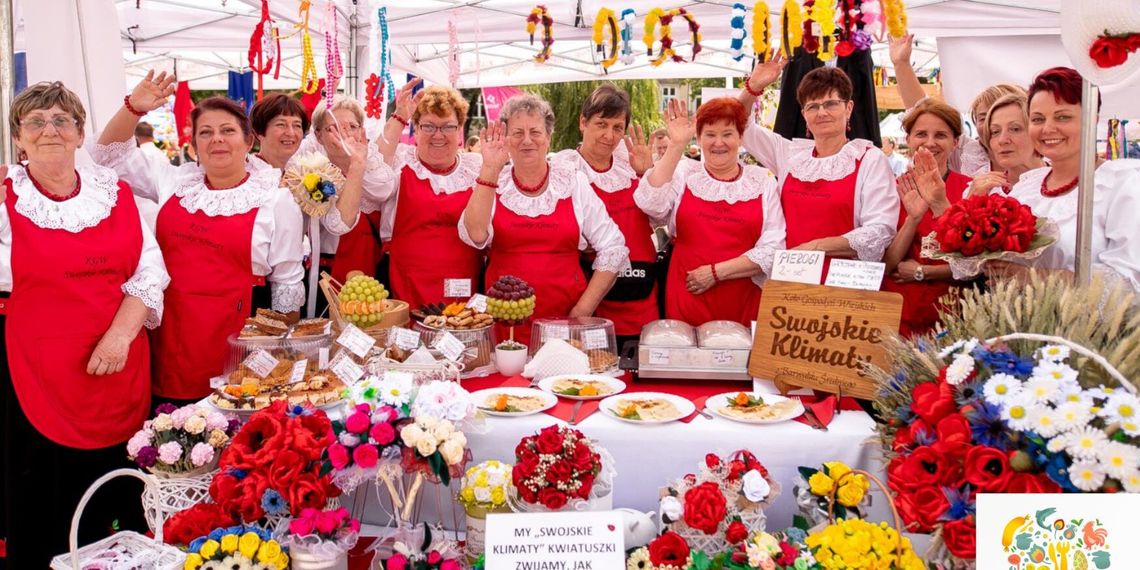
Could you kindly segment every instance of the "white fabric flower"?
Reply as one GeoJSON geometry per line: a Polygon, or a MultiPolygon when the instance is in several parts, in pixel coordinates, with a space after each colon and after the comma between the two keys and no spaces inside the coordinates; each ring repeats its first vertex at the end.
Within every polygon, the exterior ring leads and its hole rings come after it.
{"type": "Polygon", "coordinates": [[[422,457],[427,457],[433,454],[437,448],[437,443],[432,437],[423,437],[415,442],[415,448],[422,457]]]}
{"type": "Polygon", "coordinates": [[[447,440],[450,435],[455,431],[452,422],[444,421],[436,425],[432,430],[432,435],[436,440],[441,442],[447,440]]]}
{"type": "Polygon", "coordinates": [[[1090,461],[1099,457],[1108,441],[1106,434],[1100,429],[1089,426],[1084,427],[1072,432],[1066,449],[1069,455],[1075,458],[1090,461]]]}
{"type": "Polygon", "coordinates": [[[1105,472],[1097,462],[1081,460],[1074,463],[1069,469],[1070,481],[1079,489],[1086,492],[1093,492],[1099,490],[1105,479],[1105,472]]]}
{"type": "Polygon", "coordinates": [[[1060,431],[1069,431],[1077,429],[1086,424],[1092,419],[1093,415],[1089,406],[1079,401],[1066,401],[1057,408],[1056,415],[1057,426],[1060,431]]]}
{"type": "Polygon", "coordinates": [[[1140,436],[1140,422],[1134,421],[1121,422],[1120,426],[1123,432],[1128,435],[1133,437],[1140,436]]]}
{"type": "Polygon", "coordinates": [[[318,152],[309,152],[293,158],[293,160],[302,170],[303,173],[321,168],[329,163],[328,157],[322,153],[318,152]]]}
{"type": "Polygon", "coordinates": [[[1071,434],[1061,434],[1049,440],[1046,445],[1046,449],[1053,454],[1060,453],[1066,449],[1071,439],[1071,434]]]}
{"type": "Polygon", "coordinates": [[[346,447],[353,448],[361,444],[361,437],[346,430],[338,435],[338,441],[346,447]]]}
{"type": "Polygon", "coordinates": [[[768,551],[755,544],[748,544],[746,547],[746,552],[748,559],[749,566],[753,568],[760,568],[762,564],[771,558],[768,551]]]}
{"type": "Polygon", "coordinates": [[[1125,491],[1129,493],[1140,493],[1140,470],[1135,470],[1124,478],[1120,479],[1125,491]]]}
{"type": "Polygon", "coordinates": [[[1077,381],[1077,371],[1065,364],[1056,362],[1039,362],[1032,372],[1032,377],[1049,377],[1058,382],[1067,381],[1077,381]]]}
{"type": "Polygon", "coordinates": [[[975,361],[973,356],[967,351],[956,356],[946,370],[946,381],[951,385],[956,386],[966,381],[973,372],[975,368],[975,361]]]}
{"type": "Polygon", "coordinates": [[[1064,345],[1049,345],[1040,349],[1040,359],[1047,362],[1060,363],[1069,357],[1071,351],[1069,347],[1064,345]]]}
{"type": "Polygon", "coordinates": [[[412,416],[428,415],[454,422],[460,422],[474,416],[475,408],[470,398],[470,394],[456,383],[448,381],[434,381],[420,387],[416,394],[411,410],[412,416]]]}
{"type": "Polygon", "coordinates": [[[1068,403],[1079,403],[1086,408],[1091,408],[1095,406],[1095,401],[1090,391],[1084,390],[1070,391],[1066,391],[1067,384],[1062,384],[1062,394],[1056,403],[1062,405],[1068,403]]]}
{"type": "Polygon", "coordinates": [[[473,491],[475,499],[480,502],[485,503],[491,502],[491,492],[490,488],[486,487],[475,487],[473,491]]]}
{"type": "Polygon", "coordinates": [[[1118,479],[1123,479],[1140,467],[1140,449],[1130,445],[1118,442],[1109,442],[1102,450],[1099,456],[1100,462],[1104,470],[1108,475],[1118,479]]]}
{"type": "Polygon", "coordinates": [[[939,356],[940,358],[945,359],[951,354],[963,350],[967,353],[972,352],[974,348],[976,348],[979,343],[978,339],[974,338],[969,340],[961,340],[957,341],[940,351],[939,356]]]}
{"type": "Polygon", "coordinates": [[[1060,387],[1060,380],[1048,376],[1033,376],[1024,384],[1024,392],[1030,396],[1036,402],[1041,403],[1054,402],[1061,396],[1060,387]]]}
{"type": "Polygon", "coordinates": [[[425,433],[418,424],[412,423],[402,428],[401,433],[401,438],[405,446],[414,447],[419,440],[424,438],[425,433]]]}
{"type": "Polygon", "coordinates": [[[683,504],[675,497],[671,495],[662,498],[659,505],[662,516],[669,522],[681,520],[683,516],[683,504]]]}
{"type": "Polygon", "coordinates": [[[750,502],[759,502],[764,500],[771,492],[771,487],[759,471],[754,469],[745,473],[742,479],[742,489],[745,496],[750,502]]]}
{"type": "Polygon", "coordinates": [[[1052,437],[1061,431],[1056,413],[1051,408],[1044,406],[1035,406],[1029,410],[1028,419],[1032,431],[1043,437],[1048,438],[1052,437]]]}
{"type": "Polygon", "coordinates": [[[462,461],[464,454],[464,446],[454,439],[450,439],[442,443],[438,448],[445,462],[449,465],[456,465],[462,461]]]}
{"type": "Polygon", "coordinates": [[[169,430],[173,427],[173,423],[170,414],[158,414],[153,421],[152,426],[155,431],[165,431],[169,430]]]}
{"type": "Polygon", "coordinates": [[[1033,428],[1029,420],[1030,412],[1037,405],[1027,395],[1023,394],[1014,398],[1009,402],[1002,406],[1001,416],[1010,428],[1016,431],[1027,431],[1033,428]]]}
{"type": "Polygon", "coordinates": [[[381,402],[390,406],[398,408],[404,405],[409,401],[413,387],[413,380],[411,375],[399,374],[387,375],[378,383],[378,389],[379,398],[381,402]]]}
{"type": "Polygon", "coordinates": [[[186,420],[183,427],[185,431],[191,434],[201,434],[206,430],[207,424],[207,420],[201,416],[194,415],[187,419],[186,420]]]}
{"type": "Polygon", "coordinates": [[[1140,399],[1133,395],[1123,392],[1118,392],[1110,395],[1099,414],[1107,420],[1113,423],[1136,422],[1140,417],[1140,399]]]}
{"type": "Polygon", "coordinates": [[[985,383],[983,389],[985,400],[992,405],[1000,405],[1008,403],[1018,396],[1023,391],[1023,385],[1021,381],[1015,377],[1011,375],[1003,373],[992,375],[985,383]]]}

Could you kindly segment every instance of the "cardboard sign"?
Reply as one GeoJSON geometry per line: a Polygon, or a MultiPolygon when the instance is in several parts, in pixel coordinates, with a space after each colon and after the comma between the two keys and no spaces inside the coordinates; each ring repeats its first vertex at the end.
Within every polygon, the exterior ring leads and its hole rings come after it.
{"type": "Polygon", "coordinates": [[[870,399],[877,393],[877,383],[862,374],[863,363],[872,363],[882,368],[888,368],[888,356],[881,343],[889,333],[898,332],[903,298],[898,293],[858,291],[832,287],[776,282],[765,284],[748,371],[753,377],[781,384],[870,399]]]}
{"type": "Polygon", "coordinates": [[[825,256],[822,251],[783,250],[776,253],[774,260],[771,280],[817,285],[821,282],[823,271],[825,256]]]}
{"type": "Polygon", "coordinates": [[[598,511],[594,512],[537,513],[488,514],[485,541],[486,565],[487,570],[610,570],[625,567],[623,526],[621,514],[615,511],[598,511]]]}
{"type": "Polygon", "coordinates": [[[828,286],[875,291],[880,289],[885,271],[885,264],[881,262],[871,262],[855,260],[833,259],[829,268],[827,277],[824,284],[828,286]]]}

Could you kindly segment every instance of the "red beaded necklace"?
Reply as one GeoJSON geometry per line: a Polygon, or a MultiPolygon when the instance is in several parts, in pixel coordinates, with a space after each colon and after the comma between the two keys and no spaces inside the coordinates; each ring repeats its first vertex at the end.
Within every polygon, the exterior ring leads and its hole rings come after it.
{"type": "Polygon", "coordinates": [[[550,172],[549,163],[543,176],[543,177],[538,184],[532,187],[525,186],[518,178],[516,174],[516,170],[512,168],[511,173],[512,179],[516,187],[523,193],[536,193],[543,189],[547,182],[550,172]]]}
{"type": "Polygon", "coordinates": [[[217,188],[209,181],[208,177],[204,177],[205,186],[206,186],[208,190],[227,190],[239,187],[247,181],[250,177],[250,173],[247,172],[243,178],[236,184],[232,186],[224,188],[217,188]]]}
{"type": "Polygon", "coordinates": [[[731,178],[727,179],[722,179],[718,177],[708,170],[706,165],[706,171],[710,177],[719,182],[728,183],[734,182],[738,180],[742,177],[743,172],[743,168],[738,166],[738,170],[736,174],[731,178]]]}
{"type": "Polygon", "coordinates": [[[24,168],[27,176],[34,186],[42,195],[55,202],[63,202],[77,196],[81,190],[81,178],[76,171],[76,182],[75,187],[71,192],[66,195],[60,196],[49,192],[43,188],[39,181],[34,178],[29,168],[24,168]]]}
{"type": "Polygon", "coordinates": [[[448,167],[444,169],[437,169],[428,164],[421,159],[420,158],[420,163],[430,172],[437,175],[446,175],[454,171],[458,165],[458,156],[456,156],[454,162],[448,167]]]}
{"type": "Polygon", "coordinates": [[[1063,186],[1051,190],[1047,188],[1047,182],[1053,171],[1052,170],[1043,178],[1040,189],[1041,194],[1046,197],[1057,197],[1066,194],[1074,189],[1078,184],[1079,180],[1079,176],[1063,186]]]}
{"type": "Polygon", "coordinates": [[[577,150],[578,154],[583,157],[589,167],[595,172],[599,174],[605,173],[611,170],[614,164],[614,160],[612,156],[611,156],[609,165],[605,169],[600,169],[596,168],[586,160],[580,149],[577,150]]]}

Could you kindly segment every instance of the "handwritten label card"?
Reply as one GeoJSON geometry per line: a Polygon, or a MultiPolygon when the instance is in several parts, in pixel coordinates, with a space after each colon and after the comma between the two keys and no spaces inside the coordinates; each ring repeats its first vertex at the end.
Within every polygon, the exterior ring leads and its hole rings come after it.
{"type": "Polygon", "coordinates": [[[466,307],[476,312],[486,312],[487,306],[487,296],[480,294],[475,294],[470,297],[466,304],[466,307]]]}
{"type": "Polygon", "coordinates": [[[570,340],[569,327],[566,325],[552,325],[543,327],[542,331],[543,342],[554,339],[565,340],[570,340]]]}
{"type": "Polygon", "coordinates": [[[728,350],[715,350],[712,354],[712,360],[715,365],[729,365],[733,362],[732,352],[728,350]]]}
{"type": "Polygon", "coordinates": [[[455,362],[459,362],[466,348],[462,341],[449,332],[445,331],[438,338],[434,347],[448,359],[455,362]]]}
{"type": "Polygon", "coordinates": [[[471,296],[472,284],[470,279],[444,279],[444,296],[448,298],[465,298],[471,296]]]}
{"type": "Polygon", "coordinates": [[[657,349],[651,348],[649,351],[649,364],[653,365],[668,366],[670,363],[670,351],[663,349],[657,349]]]}
{"type": "Polygon", "coordinates": [[[408,329],[396,327],[389,330],[389,344],[394,345],[403,350],[414,350],[420,346],[420,335],[418,332],[408,329]]]}
{"type": "Polygon", "coordinates": [[[377,343],[375,339],[354,325],[349,324],[338,337],[336,342],[343,346],[355,355],[361,358],[366,357],[371,349],[377,343]]]}
{"type": "Polygon", "coordinates": [[[582,336],[583,344],[587,350],[598,349],[604,349],[608,347],[608,336],[605,329],[590,329],[583,331],[582,336]]]}
{"type": "Polygon", "coordinates": [[[770,276],[772,280],[818,285],[822,278],[824,262],[824,253],[820,251],[783,250],[776,253],[774,260],[772,275],[770,276]]]}
{"type": "Polygon", "coordinates": [[[302,359],[295,362],[291,372],[290,383],[297,383],[304,380],[308,365],[308,359],[302,359]]]}
{"type": "Polygon", "coordinates": [[[364,370],[342,351],[334,358],[329,368],[338,378],[347,384],[353,384],[364,375],[364,370]]]}
{"type": "Polygon", "coordinates": [[[266,351],[262,349],[258,349],[252,353],[243,361],[243,365],[255,373],[261,378],[264,378],[270,374],[278,364],[278,360],[266,351]]]}
{"type": "Polygon", "coordinates": [[[488,514],[485,539],[486,569],[555,570],[608,570],[625,567],[622,517],[618,511],[598,511],[591,512],[488,514]]]}
{"type": "Polygon", "coordinates": [[[880,289],[885,270],[885,264],[881,262],[871,262],[855,260],[833,259],[829,269],[825,285],[829,286],[876,291],[880,289]]]}

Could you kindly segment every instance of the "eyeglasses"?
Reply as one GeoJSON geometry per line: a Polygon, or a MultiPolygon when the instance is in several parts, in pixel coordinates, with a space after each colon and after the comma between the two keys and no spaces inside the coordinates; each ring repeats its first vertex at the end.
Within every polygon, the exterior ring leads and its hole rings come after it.
{"type": "Polygon", "coordinates": [[[828,101],[809,103],[803,107],[803,111],[807,114],[813,115],[818,113],[822,109],[830,113],[838,112],[847,102],[847,100],[838,99],[826,100],[828,101]]]}
{"type": "Polygon", "coordinates": [[[21,127],[30,134],[36,134],[41,133],[49,123],[60,133],[71,132],[76,130],[78,122],[75,118],[61,115],[57,115],[48,122],[41,118],[33,118],[25,120],[20,123],[21,127]]]}
{"type": "Polygon", "coordinates": [[[442,126],[429,123],[417,123],[417,128],[421,130],[424,134],[433,135],[438,132],[441,132],[446,135],[450,135],[454,134],[458,131],[459,127],[457,124],[447,124],[442,126]]]}

